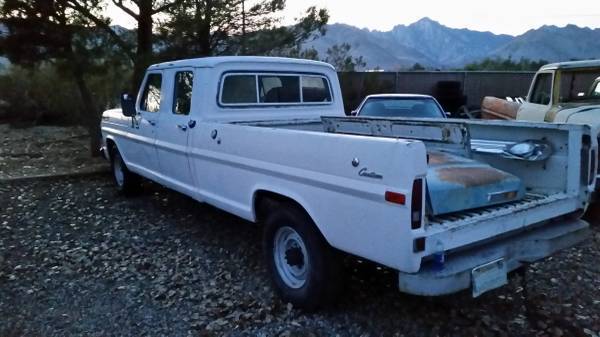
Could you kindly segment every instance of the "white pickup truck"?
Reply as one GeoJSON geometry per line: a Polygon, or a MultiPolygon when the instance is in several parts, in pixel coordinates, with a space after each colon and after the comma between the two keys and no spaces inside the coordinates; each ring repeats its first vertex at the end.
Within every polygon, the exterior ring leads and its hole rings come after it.
{"type": "Polygon", "coordinates": [[[124,95],[121,109],[107,110],[102,117],[103,153],[111,161],[116,185],[123,193],[134,190],[141,176],[263,226],[263,243],[268,269],[282,298],[304,309],[314,309],[332,300],[338,292],[341,270],[338,257],[343,252],[384,265],[397,271],[400,291],[432,297],[471,288],[474,296],[507,283],[508,272],[584,240],[588,232],[588,224],[580,219],[595,183],[597,144],[586,125],[572,125],[494,121],[488,122],[445,119],[405,119],[345,117],[337,75],[333,67],[325,63],[304,60],[258,57],[214,57],[162,63],[149,67],[137,97],[124,95]]]}

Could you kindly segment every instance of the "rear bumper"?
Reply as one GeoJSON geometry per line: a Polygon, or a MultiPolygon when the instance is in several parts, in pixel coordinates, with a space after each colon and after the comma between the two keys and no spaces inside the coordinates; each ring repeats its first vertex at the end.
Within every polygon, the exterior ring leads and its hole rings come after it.
{"type": "Polygon", "coordinates": [[[423,263],[419,272],[415,273],[399,273],[399,291],[417,295],[430,296],[446,295],[470,288],[472,285],[471,272],[474,268],[495,260],[503,258],[506,264],[507,272],[514,270],[526,263],[533,262],[544,258],[560,250],[571,247],[584,240],[589,236],[589,224],[583,220],[573,219],[548,224],[541,227],[526,231],[500,240],[477,246],[447,256],[443,270],[436,270],[431,263],[423,263]]]}

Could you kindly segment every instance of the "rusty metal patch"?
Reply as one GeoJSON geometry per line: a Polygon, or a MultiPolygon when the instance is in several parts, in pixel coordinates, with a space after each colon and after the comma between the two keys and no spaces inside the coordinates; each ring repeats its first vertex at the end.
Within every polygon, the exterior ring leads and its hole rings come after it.
{"type": "Polygon", "coordinates": [[[437,152],[429,152],[428,155],[428,163],[431,165],[437,165],[446,164],[452,162],[452,158],[449,156],[443,153],[437,152]]]}
{"type": "Polygon", "coordinates": [[[428,164],[431,166],[451,164],[460,163],[472,162],[473,161],[466,158],[437,151],[428,151],[428,164]]]}
{"type": "Polygon", "coordinates": [[[448,182],[460,184],[466,187],[479,186],[497,183],[505,179],[511,178],[512,176],[508,174],[490,167],[442,167],[434,170],[439,179],[448,182]]]}

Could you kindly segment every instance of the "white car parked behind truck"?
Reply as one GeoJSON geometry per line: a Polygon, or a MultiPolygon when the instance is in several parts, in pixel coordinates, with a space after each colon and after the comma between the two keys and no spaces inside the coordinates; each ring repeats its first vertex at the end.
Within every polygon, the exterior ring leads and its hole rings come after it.
{"type": "Polygon", "coordinates": [[[136,188],[141,176],[253,222],[264,224],[263,243],[267,266],[283,299],[305,309],[314,309],[336,297],[340,275],[339,252],[345,252],[398,270],[400,291],[422,295],[440,295],[471,288],[474,296],[505,284],[509,271],[582,241],[588,233],[588,224],[579,218],[586,207],[595,179],[597,145],[587,126],[549,124],[418,119],[345,118],[337,75],[333,67],[321,62],[280,58],[248,57],[216,57],[162,63],[149,67],[138,95],[124,99],[121,108],[104,112],[102,120],[103,151],[111,163],[117,188],[126,193],[136,188]]]}

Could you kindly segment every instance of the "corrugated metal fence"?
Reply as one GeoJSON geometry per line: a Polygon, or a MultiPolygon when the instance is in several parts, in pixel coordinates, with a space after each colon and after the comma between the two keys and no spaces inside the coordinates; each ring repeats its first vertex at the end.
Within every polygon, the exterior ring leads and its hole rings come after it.
{"type": "Polygon", "coordinates": [[[416,71],[412,72],[348,72],[339,74],[344,99],[345,109],[347,113],[356,107],[366,95],[378,93],[406,93],[429,94],[437,97],[443,95],[442,90],[448,90],[448,84],[462,91],[462,95],[466,96],[466,105],[472,108],[478,108],[484,96],[494,96],[503,98],[507,96],[515,97],[520,96],[525,97],[535,72],[486,72],[450,71],[416,71]]]}

